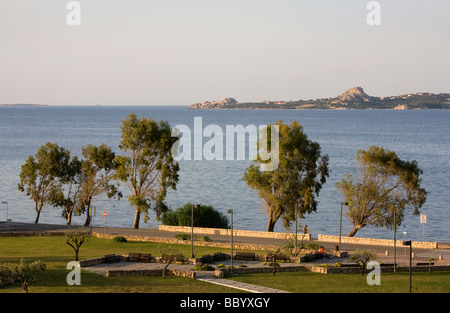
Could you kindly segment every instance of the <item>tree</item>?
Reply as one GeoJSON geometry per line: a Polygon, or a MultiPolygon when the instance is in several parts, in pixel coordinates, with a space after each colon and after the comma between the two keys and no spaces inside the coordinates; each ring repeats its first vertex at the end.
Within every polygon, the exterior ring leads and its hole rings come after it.
{"type": "Polygon", "coordinates": [[[362,271],[361,274],[364,275],[367,264],[371,261],[376,259],[376,255],[374,252],[367,250],[357,250],[351,255],[350,260],[356,263],[360,267],[362,271]]]}
{"type": "Polygon", "coordinates": [[[88,226],[91,220],[90,211],[92,201],[97,195],[106,194],[108,198],[114,197],[116,194],[121,199],[121,194],[114,184],[110,183],[116,173],[117,165],[115,161],[115,154],[109,147],[104,144],[98,146],[88,145],[82,148],[82,154],[84,158],[81,164],[80,188],[79,193],[80,201],[77,209],[79,214],[86,212],[86,220],[84,226],[88,226]]]}
{"type": "Polygon", "coordinates": [[[73,214],[78,212],[76,210],[79,205],[80,192],[81,186],[81,167],[82,163],[77,156],[74,156],[63,170],[60,179],[62,183],[61,192],[58,197],[53,200],[53,205],[59,207],[63,207],[62,217],[66,219],[67,225],[71,225],[72,219],[73,214]]]}
{"type": "Polygon", "coordinates": [[[169,246],[159,246],[159,249],[162,255],[161,258],[161,262],[166,263],[165,267],[163,268],[162,273],[163,278],[166,278],[166,272],[170,264],[176,261],[177,260],[182,260],[184,259],[184,255],[182,253],[178,248],[169,246]]]}
{"type": "Polygon", "coordinates": [[[278,248],[270,250],[266,250],[266,253],[267,259],[272,261],[273,262],[268,265],[272,267],[272,271],[273,275],[275,275],[278,267],[280,267],[280,264],[275,261],[277,261],[277,257],[281,255],[282,251],[282,249],[283,248],[279,247],[278,248]]]}
{"type": "Polygon", "coordinates": [[[36,282],[37,276],[40,271],[45,271],[46,267],[46,263],[40,261],[36,261],[32,263],[25,263],[22,258],[19,264],[14,263],[10,264],[9,267],[15,277],[16,277],[20,280],[25,293],[28,293],[28,287],[32,284],[36,282]]]}
{"type": "Polygon", "coordinates": [[[20,182],[17,187],[21,192],[25,192],[35,203],[36,218],[34,223],[38,223],[41,211],[44,205],[54,203],[57,199],[61,197],[61,181],[60,177],[64,176],[64,171],[67,167],[70,161],[70,152],[60,147],[57,144],[48,142],[39,148],[35,156],[29,156],[24,165],[22,165],[20,176],[20,182]]]}
{"type": "Polygon", "coordinates": [[[419,176],[422,172],[416,161],[402,161],[394,152],[373,146],[366,151],[359,150],[355,159],[359,164],[359,172],[357,178],[353,179],[352,175],[347,174],[336,186],[348,204],[348,210],[347,214],[353,224],[353,228],[346,236],[353,237],[358,230],[367,225],[390,228],[395,225],[400,226],[406,209],[412,210],[414,215],[419,215],[419,210],[426,200],[426,190],[420,187],[421,180],[419,176]]]}
{"type": "Polygon", "coordinates": [[[190,202],[181,207],[175,211],[169,210],[163,213],[161,220],[164,225],[183,226],[191,226],[191,213],[193,208],[194,222],[194,227],[224,228],[230,228],[229,223],[227,216],[216,210],[211,206],[204,205],[194,206],[190,202]]]}
{"type": "Polygon", "coordinates": [[[75,258],[74,256],[75,261],[78,261],[79,255],[79,251],[81,247],[85,241],[86,237],[89,235],[88,231],[83,228],[79,229],[70,229],[65,231],[66,239],[66,244],[69,245],[73,249],[75,253],[75,258]]]}
{"type": "Polygon", "coordinates": [[[172,145],[176,142],[177,138],[171,136],[171,129],[168,123],[163,121],[157,122],[150,118],[143,118],[137,119],[136,114],[130,114],[127,118],[123,120],[121,128],[122,134],[120,148],[127,154],[115,157],[118,167],[115,177],[120,180],[126,182],[131,194],[128,199],[131,205],[136,206],[133,228],[138,229],[139,225],[141,213],[145,214],[145,222],[148,217],[148,212],[151,207],[155,211],[158,219],[160,214],[167,209],[163,201],[165,199],[168,188],[176,189],[176,185],[178,181],[178,175],[179,165],[173,158],[171,154],[172,145]]]}
{"type": "Polygon", "coordinates": [[[250,165],[243,177],[249,187],[258,191],[259,195],[264,201],[268,209],[269,217],[266,231],[273,231],[278,218],[283,217],[284,227],[288,228],[298,213],[301,217],[308,213],[315,212],[317,208],[316,198],[329,175],[328,164],[328,155],[321,156],[320,144],[309,140],[303,131],[303,127],[294,121],[289,125],[284,124],[280,121],[273,125],[278,126],[279,136],[278,142],[272,142],[272,132],[277,130],[269,125],[263,132],[271,140],[266,140],[270,149],[278,149],[279,153],[278,167],[271,171],[262,171],[258,165],[266,163],[262,155],[266,151],[259,150],[255,160],[255,164],[250,165]]]}

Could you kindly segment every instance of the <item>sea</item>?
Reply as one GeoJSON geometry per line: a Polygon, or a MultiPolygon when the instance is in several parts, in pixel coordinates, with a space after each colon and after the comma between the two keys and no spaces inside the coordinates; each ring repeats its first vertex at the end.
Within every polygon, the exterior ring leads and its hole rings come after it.
{"type": "MultiPolygon", "coordinates": [[[[355,157],[358,150],[376,146],[395,151],[402,160],[416,160],[423,171],[422,185],[428,193],[426,202],[420,212],[426,215],[426,223],[421,223],[420,218],[407,211],[402,224],[397,230],[397,239],[450,242],[450,110],[216,110],[196,110],[183,106],[55,106],[17,107],[3,106],[0,110],[0,222],[8,218],[15,222],[34,222],[36,215],[33,202],[17,188],[21,167],[29,155],[34,155],[42,144],[52,142],[71,151],[72,155],[81,155],[81,148],[89,144],[97,145],[104,143],[120,155],[121,121],[131,113],[144,117],[167,121],[171,126],[184,125],[194,132],[194,120],[201,121],[203,130],[209,125],[215,125],[225,132],[227,125],[257,126],[279,122],[290,123],[294,120],[301,124],[308,139],[320,143],[322,155],[329,155],[331,172],[317,199],[319,203],[317,210],[298,222],[302,229],[306,224],[314,238],[319,234],[339,235],[341,194],[336,190],[336,183],[342,179],[346,173],[356,174],[357,168],[355,157]]],[[[242,178],[247,168],[252,162],[247,152],[245,160],[234,159],[210,160],[204,157],[200,160],[180,160],[179,181],[175,190],[169,190],[165,202],[172,210],[189,203],[210,205],[229,217],[227,210],[233,209],[233,225],[234,229],[265,230],[268,218],[267,209],[256,191],[249,188],[242,178]]],[[[127,201],[129,190],[122,182],[119,188],[125,196],[120,200],[101,197],[93,200],[95,209],[94,226],[119,227],[132,227],[135,210],[127,201]]],[[[355,237],[366,237],[392,239],[394,235],[393,230],[366,226],[357,233],[355,237]]],[[[65,224],[65,220],[61,217],[61,209],[44,207],[38,223],[65,224]]],[[[141,217],[140,228],[157,228],[160,223],[152,211],[146,224],[141,217]]],[[[346,235],[352,228],[350,221],[345,217],[345,207],[341,225],[342,235],[346,235]]],[[[284,230],[281,220],[276,223],[275,232],[294,232],[293,228],[284,230]]],[[[73,224],[84,225],[85,215],[73,217],[73,224]]],[[[226,138],[224,134],[223,142],[225,151],[226,138]]],[[[204,142],[211,138],[205,137],[204,142]]]]}

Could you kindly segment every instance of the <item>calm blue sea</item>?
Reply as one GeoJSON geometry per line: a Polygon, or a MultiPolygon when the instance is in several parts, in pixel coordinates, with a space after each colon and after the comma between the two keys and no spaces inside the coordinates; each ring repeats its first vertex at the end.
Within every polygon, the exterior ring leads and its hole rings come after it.
{"type": "MultiPolygon", "coordinates": [[[[8,201],[8,217],[15,221],[33,222],[35,218],[33,202],[17,189],[21,166],[29,155],[34,154],[40,146],[47,142],[55,142],[79,156],[82,145],[106,143],[119,153],[120,131],[121,121],[130,113],[167,121],[173,126],[183,124],[193,128],[194,117],[202,117],[203,127],[209,124],[219,125],[225,131],[227,125],[266,125],[282,119],[286,124],[296,119],[302,125],[308,137],[321,145],[323,154],[329,154],[331,174],[320,195],[318,211],[301,221],[302,226],[307,225],[313,235],[322,234],[339,235],[340,194],[335,190],[335,185],[345,174],[355,172],[355,157],[357,150],[374,145],[395,151],[404,160],[416,160],[424,172],[422,185],[428,192],[428,198],[422,210],[427,216],[427,223],[423,226],[418,219],[408,212],[404,221],[407,232],[407,239],[422,240],[424,230],[425,241],[450,242],[450,201],[449,196],[450,174],[450,110],[407,111],[385,110],[354,110],[344,111],[322,110],[190,110],[185,107],[135,107],[131,106],[113,107],[100,106],[92,107],[74,107],[50,106],[46,107],[0,107],[0,201],[8,201]]],[[[187,202],[208,204],[225,213],[227,209],[234,209],[234,227],[238,229],[265,230],[267,221],[266,209],[255,191],[248,188],[242,177],[250,161],[184,161],[180,162],[180,178],[176,191],[169,191],[166,204],[175,209],[187,202]]],[[[100,199],[95,200],[97,215],[94,220],[95,226],[104,226],[103,210],[107,213],[106,226],[131,227],[135,215],[125,196],[121,201],[100,199]]],[[[40,223],[65,223],[59,210],[49,207],[41,212],[40,223]]],[[[393,238],[393,231],[367,227],[357,233],[357,237],[393,238]]],[[[158,223],[153,214],[145,225],[141,218],[141,228],[157,227],[158,223]]],[[[352,228],[350,222],[343,217],[343,235],[352,228]]],[[[6,220],[6,204],[0,204],[0,220],[6,220]]],[[[74,217],[73,224],[83,224],[86,216],[74,217]]],[[[280,220],[275,231],[284,231],[280,220]]],[[[397,234],[398,238],[405,238],[400,228],[397,234]]],[[[126,195],[129,191],[124,186],[120,188],[126,195]]]]}

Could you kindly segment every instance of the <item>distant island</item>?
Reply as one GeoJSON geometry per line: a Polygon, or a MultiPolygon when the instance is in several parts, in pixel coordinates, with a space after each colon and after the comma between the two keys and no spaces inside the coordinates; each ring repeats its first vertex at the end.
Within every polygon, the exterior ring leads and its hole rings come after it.
{"type": "Polygon", "coordinates": [[[207,101],[190,105],[189,109],[337,109],[395,109],[399,110],[414,109],[450,109],[450,94],[446,93],[435,94],[424,92],[419,92],[397,96],[375,97],[367,95],[362,88],[357,86],[350,89],[335,98],[328,98],[292,101],[274,101],[252,102],[240,103],[233,98],[226,98],[221,101],[207,101]]]}
{"type": "Polygon", "coordinates": [[[0,104],[0,107],[44,107],[49,105],[39,104],[0,104]]]}

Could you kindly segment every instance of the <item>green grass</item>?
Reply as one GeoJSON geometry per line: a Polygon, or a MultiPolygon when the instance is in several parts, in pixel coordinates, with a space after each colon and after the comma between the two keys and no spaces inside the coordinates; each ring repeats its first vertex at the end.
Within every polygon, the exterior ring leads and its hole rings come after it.
{"type": "MultiPolygon", "coordinates": [[[[38,281],[29,287],[30,293],[152,293],[225,293],[241,292],[238,290],[191,279],[171,276],[165,279],[161,277],[106,277],[83,270],[81,277],[81,286],[69,286],[66,282],[66,277],[70,270],[66,269],[66,264],[74,259],[74,252],[65,242],[65,237],[12,237],[10,238],[0,238],[0,262],[18,262],[22,258],[27,262],[38,260],[47,262],[47,269],[38,275],[38,281]]],[[[307,293],[354,293],[358,292],[373,293],[409,293],[409,273],[381,273],[381,286],[371,286],[366,283],[366,275],[354,274],[331,274],[327,275],[307,272],[291,272],[293,273],[261,274],[246,274],[230,277],[230,279],[294,292],[307,293]]],[[[163,244],[144,242],[118,242],[109,239],[89,238],[82,246],[80,252],[80,260],[99,257],[109,254],[121,254],[126,255],[131,252],[150,253],[156,256],[160,255],[158,247],[163,244]]],[[[413,292],[430,293],[450,293],[450,272],[419,272],[413,273],[412,286],[413,292]]],[[[203,247],[194,247],[194,252],[199,256],[210,254],[221,251],[226,252],[223,248],[203,247]]],[[[0,293],[23,293],[21,286],[17,284],[0,288],[0,293]]],[[[191,245],[173,245],[178,247],[186,257],[191,254],[191,245]]]]}
{"type": "MultiPolygon", "coordinates": [[[[323,274],[307,272],[284,272],[274,275],[270,273],[252,274],[243,274],[236,276],[228,277],[232,280],[275,288],[297,293],[409,293],[409,272],[391,273],[381,273],[381,285],[368,285],[366,279],[368,275],[354,274],[323,274]]],[[[419,293],[450,293],[450,272],[412,272],[412,292],[419,293]]]]}
{"type": "MultiPolygon", "coordinates": [[[[206,293],[239,292],[238,290],[186,278],[169,276],[165,280],[161,277],[107,277],[82,270],[80,286],[69,286],[66,282],[66,276],[71,271],[66,269],[66,264],[74,259],[74,250],[65,243],[65,237],[13,237],[9,238],[0,238],[0,262],[17,262],[23,258],[25,262],[40,260],[47,263],[47,269],[38,275],[38,281],[29,287],[29,293],[92,293],[96,292],[133,293],[137,292],[144,293],[206,293]]],[[[163,244],[158,243],[136,242],[127,242],[123,243],[112,240],[95,238],[90,238],[81,246],[79,260],[101,257],[107,254],[122,254],[126,255],[130,252],[150,253],[154,255],[160,255],[158,247],[163,244]]],[[[195,247],[194,251],[200,256],[220,251],[219,248],[195,247]]],[[[23,292],[20,285],[17,283],[13,285],[0,288],[0,292],[23,292]]],[[[190,246],[176,245],[186,256],[191,254],[190,246]]]]}

